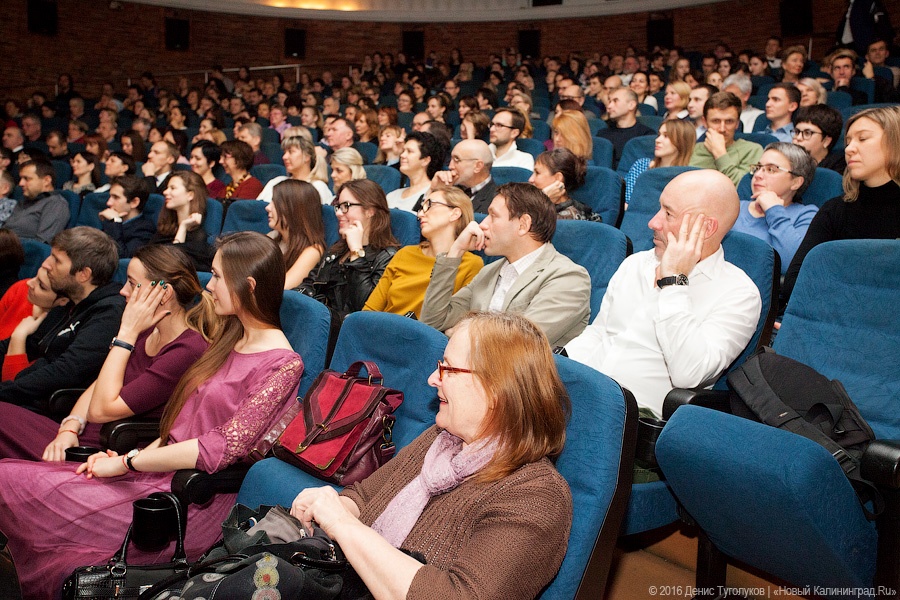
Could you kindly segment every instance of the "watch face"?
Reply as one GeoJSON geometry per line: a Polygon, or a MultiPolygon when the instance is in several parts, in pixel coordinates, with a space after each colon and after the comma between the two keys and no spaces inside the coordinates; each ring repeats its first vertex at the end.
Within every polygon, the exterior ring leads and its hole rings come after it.
{"type": "Polygon", "coordinates": [[[675,286],[676,285],[688,285],[688,278],[686,275],[680,274],[676,276],[675,286]]]}
{"type": "Polygon", "coordinates": [[[127,458],[132,459],[138,455],[139,453],[139,449],[133,449],[126,454],[127,458]]]}

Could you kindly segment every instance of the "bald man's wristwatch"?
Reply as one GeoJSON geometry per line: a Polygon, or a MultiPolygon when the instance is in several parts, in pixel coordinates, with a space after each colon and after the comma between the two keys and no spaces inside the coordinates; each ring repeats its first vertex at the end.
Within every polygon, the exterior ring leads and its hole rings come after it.
{"type": "Polygon", "coordinates": [[[668,286],[672,285],[687,286],[689,283],[688,277],[683,274],[677,274],[675,275],[661,278],[657,280],[657,286],[661,289],[668,286]]]}

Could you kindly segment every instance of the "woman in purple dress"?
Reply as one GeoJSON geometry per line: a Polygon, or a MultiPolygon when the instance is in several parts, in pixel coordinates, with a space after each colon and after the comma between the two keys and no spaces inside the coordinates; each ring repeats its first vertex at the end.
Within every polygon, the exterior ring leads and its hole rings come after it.
{"type": "MultiPolygon", "coordinates": [[[[258,233],[240,232],[223,239],[213,261],[213,275],[207,287],[223,324],[206,353],[185,372],[162,416],[161,437],[141,452],[120,456],[111,451],[95,454],[77,469],[67,464],[40,464],[16,460],[0,460],[0,529],[10,537],[8,547],[16,565],[25,599],[58,598],[64,578],[77,566],[102,563],[116,551],[132,519],[132,502],[153,492],[170,490],[174,470],[188,468],[216,472],[245,458],[256,442],[282,416],[296,396],[303,365],[281,330],[279,315],[284,283],[284,266],[281,252],[272,240],[258,233]]],[[[186,539],[187,558],[194,560],[215,541],[221,530],[221,523],[236,499],[233,494],[221,494],[203,506],[189,506],[186,539]]],[[[164,562],[171,557],[172,547],[159,552],[129,552],[129,560],[138,563],[164,562]]]]}
{"type": "Polygon", "coordinates": [[[211,297],[202,295],[202,288],[190,258],[175,246],[153,245],[141,248],[129,262],[127,281],[120,292],[128,301],[116,339],[134,347],[132,351],[122,352],[113,345],[95,382],[82,394],[69,415],[59,422],[16,405],[0,402],[0,423],[17,423],[16,427],[0,428],[0,458],[16,458],[32,460],[64,461],[66,449],[80,445],[99,447],[101,424],[136,415],[159,417],[181,376],[205,351],[218,323],[211,297]],[[195,304],[198,294],[202,300],[195,304]]]}

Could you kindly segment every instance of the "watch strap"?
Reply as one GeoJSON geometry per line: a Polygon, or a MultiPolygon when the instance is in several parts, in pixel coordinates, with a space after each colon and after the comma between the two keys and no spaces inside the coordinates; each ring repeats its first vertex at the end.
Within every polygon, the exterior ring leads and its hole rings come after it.
{"type": "Polygon", "coordinates": [[[668,286],[675,285],[679,285],[684,286],[688,285],[689,281],[687,276],[683,274],[677,274],[670,276],[662,278],[657,280],[657,285],[660,289],[668,286]]]}
{"type": "Polygon", "coordinates": [[[128,350],[129,352],[133,352],[135,348],[133,345],[118,339],[117,337],[114,337],[111,342],[109,348],[118,347],[128,350]]]}

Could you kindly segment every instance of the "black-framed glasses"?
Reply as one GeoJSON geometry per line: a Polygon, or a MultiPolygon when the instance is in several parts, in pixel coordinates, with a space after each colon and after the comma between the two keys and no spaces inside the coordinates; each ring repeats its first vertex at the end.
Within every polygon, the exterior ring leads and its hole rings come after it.
{"type": "Polygon", "coordinates": [[[823,132],[817,131],[810,129],[795,129],[792,134],[792,138],[799,138],[804,140],[808,140],[814,135],[822,135],[824,136],[823,132]]]}
{"type": "Polygon", "coordinates": [[[510,129],[514,129],[514,127],[512,126],[497,122],[491,122],[489,127],[500,127],[510,129]]]}
{"type": "Polygon", "coordinates": [[[455,208],[455,207],[447,203],[436,201],[429,199],[423,201],[420,211],[424,214],[428,212],[432,207],[434,205],[439,205],[444,206],[450,208],[455,208]]]}
{"type": "Polygon", "coordinates": [[[774,175],[780,172],[789,173],[793,175],[797,175],[794,172],[778,165],[772,164],[754,164],[749,167],[750,174],[754,174],[761,169],[766,175],[774,175]]]}
{"type": "Polygon", "coordinates": [[[334,203],[331,205],[336,213],[347,213],[352,206],[364,206],[360,203],[344,202],[334,203]]]}
{"type": "Polygon", "coordinates": [[[466,369],[444,365],[442,361],[437,361],[437,365],[439,377],[439,381],[443,381],[443,377],[445,373],[460,373],[473,374],[474,371],[466,369]]]}

